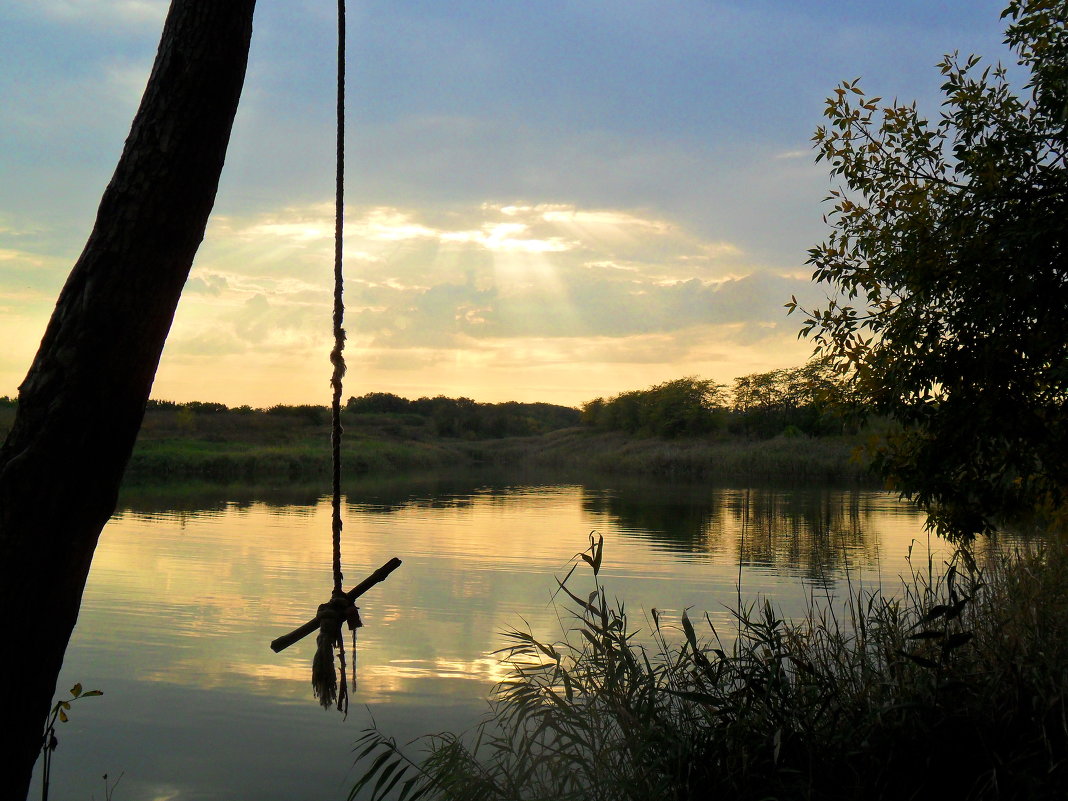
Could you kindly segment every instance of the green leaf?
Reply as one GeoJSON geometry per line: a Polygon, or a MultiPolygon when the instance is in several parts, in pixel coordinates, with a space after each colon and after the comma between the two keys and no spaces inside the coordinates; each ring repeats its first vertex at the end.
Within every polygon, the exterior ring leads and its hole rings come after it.
{"type": "Polygon", "coordinates": [[[899,651],[898,653],[919,665],[931,669],[938,669],[939,667],[938,663],[924,657],[903,651],[899,651]]]}
{"type": "Polygon", "coordinates": [[[668,689],[665,691],[673,696],[698,703],[705,706],[718,707],[723,704],[723,699],[712,694],[693,691],[688,691],[668,689]]]}
{"type": "Polygon", "coordinates": [[[945,632],[936,630],[925,630],[909,636],[907,639],[914,640],[919,640],[942,639],[946,637],[945,632]]]}
{"type": "Polygon", "coordinates": [[[698,654],[699,648],[694,628],[685,610],[684,610],[682,614],[681,620],[686,638],[694,654],[698,654]]]}
{"type": "Polygon", "coordinates": [[[945,615],[949,610],[949,606],[940,604],[931,608],[926,615],[922,618],[921,623],[928,623],[945,615]]]}
{"type": "Polygon", "coordinates": [[[952,635],[946,639],[942,646],[944,651],[949,651],[955,649],[964,645],[972,640],[974,636],[972,632],[961,632],[952,635]]]}

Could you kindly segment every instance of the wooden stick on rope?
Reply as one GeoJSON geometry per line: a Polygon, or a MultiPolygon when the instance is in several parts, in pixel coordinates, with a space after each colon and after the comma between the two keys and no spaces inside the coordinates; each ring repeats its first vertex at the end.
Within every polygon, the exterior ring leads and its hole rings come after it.
{"type": "MultiPolygon", "coordinates": [[[[402,564],[401,560],[394,557],[351,590],[344,594],[349,601],[355,600],[376,584],[383,581],[398,567],[402,564]]],[[[277,653],[281,651],[319,629],[320,625],[318,618],[314,618],[301,626],[271,642],[270,646],[273,651],[277,653]]]]}

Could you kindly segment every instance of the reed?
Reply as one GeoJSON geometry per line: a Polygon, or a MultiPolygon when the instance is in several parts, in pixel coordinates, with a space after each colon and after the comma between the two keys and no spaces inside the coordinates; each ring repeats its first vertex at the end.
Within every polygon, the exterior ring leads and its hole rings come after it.
{"type": "Polygon", "coordinates": [[[895,597],[857,590],[842,609],[813,600],[804,619],[787,621],[766,601],[738,607],[731,632],[717,631],[708,617],[695,620],[686,614],[672,627],[653,609],[650,631],[635,630],[623,603],[611,601],[599,576],[604,544],[593,539],[581,557],[593,581],[579,589],[574,568],[559,584],[566,615],[560,639],[547,643],[526,629],[509,631],[499,655],[510,674],[493,692],[490,715],[470,734],[438,733],[404,746],[372,727],[355,746],[359,777],[348,798],[519,800],[730,799],[1064,798],[1068,790],[1068,722],[1068,557],[1062,544],[986,555],[981,566],[966,547],[938,569],[931,563],[916,568],[895,597]]]}

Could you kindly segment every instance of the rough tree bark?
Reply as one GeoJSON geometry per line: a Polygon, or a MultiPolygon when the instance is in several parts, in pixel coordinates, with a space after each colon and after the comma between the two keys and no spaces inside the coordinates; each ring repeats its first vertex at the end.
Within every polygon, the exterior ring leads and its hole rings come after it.
{"type": "Polygon", "coordinates": [[[172,0],[149,82],[115,173],[102,198],[94,228],[61,293],[38,352],[20,389],[16,421],[0,452],[0,608],[6,645],[0,672],[7,731],[15,736],[16,749],[5,749],[4,781],[12,798],[25,798],[66,647],[77,618],[80,602],[99,533],[114,510],[119,484],[137,435],[160,356],[181,293],[212,208],[246,69],[255,0],[172,0]]]}

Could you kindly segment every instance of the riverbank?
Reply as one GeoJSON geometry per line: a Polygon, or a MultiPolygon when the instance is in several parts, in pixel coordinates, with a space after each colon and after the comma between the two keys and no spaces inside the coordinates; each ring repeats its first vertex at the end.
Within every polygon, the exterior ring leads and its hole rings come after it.
{"type": "MultiPolygon", "coordinates": [[[[469,429],[459,436],[440,433],[464,428],[455,421],[409,413],[346,413],[342,417],[344,428],[342,463],[346,477],[494,467],[503,469],[664,477],[681,480],[774,481],[875,484],[859,454],[863,435],[748,437],[723,432],[672,439],[574,426],[526,436],[480,437],[469,429]]],[[[147,484],[196,481],[215,482],[319,482],[330,475],[330,428],[325,407],[278,407],[260,411],[246,407],[229,409],[218,404],[154,405],[148,409],[126,473],[127,483],[147,484]]],[[[14,417],[14,403],[0,404],[0,438],[5,437],[14,417]]],[[[534,428],[547,425],[545,420],[519,419],[534,428]]]]}
{"type": "Polygon", "coordinates": [[[579,470],[608,474],[653,475],[666,478],[818,482],[837,484],[873,482],[859,456],[860,439],[843,435],[826,437],[782,436],[769,439],[752,439],[723,435],[682,439],[667,439],[575,428],[550,433],[540,437],[482,442],[469,447],[481,462],[509,466],[530,466],[542,469],[579,470]]]}
{"type": "MultiPolygon", "coordinates": [[[[853,483],[870,482],[864,467],[854,456],[859,443],[856,437],[782,437],[760,440],[722,435],[672,440],[576,427],[562,429],[535,436],[478,439],[440,436],[420,418],[410,415],[345,414],[342,459],[345,476],[352,476],[497,467],[513,470],[573,471],[695,479],[853,483]]],[[[128,482],[147,483],[182,481],[314,481],[330,475],[330,432],[328,422],[308,414],[190,414],[184,410],[149,409],[127,471],[128,482]]]]}

